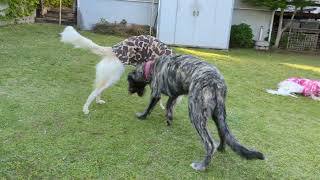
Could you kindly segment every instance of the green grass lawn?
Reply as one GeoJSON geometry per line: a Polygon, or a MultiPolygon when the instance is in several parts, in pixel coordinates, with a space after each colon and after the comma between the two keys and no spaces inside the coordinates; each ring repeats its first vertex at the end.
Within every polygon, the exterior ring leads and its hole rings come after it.
{"type": "MultiPolygon", "coordinates": [[[[133,68],[127,68],[126,73],[118,83],[103,94],[103,99],[107,99],[107,104],[90,106],[91,114],[87,116],[82,114],[82,106],[91,91],[95,73],[95,65],[101,59],[85,50],[71,48],[71,46],[60,43],[58,34],[64,27],[38,24],[0,27],[0,177],[12,179],[19,178],[85,178],[117,179],[121,178],[156,179],[319,179],[320,172],[320,103],[304,97],[294,98],[268,95],[265,91],[266,88],[276,88],[277,83],[289,77],[298,76],[307,78],[320,79],[320,56],[285,53],[266,53],[249,50],[232,50],[228,52],[195,49],[175,48],[180,53],[197,55],[217,66],[224,75],[229,89],[227,105],[228,123],[231,130],[240,142],[248,147],[262,151],[267,159],[263,161],[249,161],[241,158],[229,149],[223,153],[216,153],[209,168],[204,172],[196,172],[189,165],[195,160],[201,160],[205,152],[196,131],[189,122],[186,97],[175,109],[173,127],[167,127],[163,110],[158,106],[147,120],[141,121],[135,118],[135,112],[142,111],[148,103],[149,94],[143,98],[128,95],[126,79],[126,74],[133,68]]],[[[82,34],[103,45],[113,45],[123,38],[83,32],[82,34]]],[[[209,121],[209,128],[217,141],[218,140],[213,121],[209,121]]]]}

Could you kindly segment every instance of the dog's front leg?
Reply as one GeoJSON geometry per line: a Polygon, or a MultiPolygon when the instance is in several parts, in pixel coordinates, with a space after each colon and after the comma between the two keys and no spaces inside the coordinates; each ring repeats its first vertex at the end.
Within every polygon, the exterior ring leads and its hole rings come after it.
{"type": "Polygon", "coordinates": [[[170,126],[172,125],[173,115],[173,108],[177,100],[177,97],[169,97],[168,102],[167,100],[166,111],[167,125],[170,126]]]}
{"type": "Polygon", "coordinates": [[[160,97],[151,97],[151,98],[150,102],[148,106],[145,110],[144,112],[140,113],[136,113],[136,116],[140,119],[146,119],[147,115],[150,114],[153,109],[157,103],[160,99],[160,97]]]}
{"type": "Polygon", "coordinates": [[[151,112],[159,100],[160,100],[161,96],[161,92],[159,86],[160,83],[158,78],[156,77],[155,76],[151,83],[151,98],[150,102],[148,106],[145,110],[144,112],[140,113],[136,113],[136,116],[140,119],[146,119],[146,118],[151,112]]]}

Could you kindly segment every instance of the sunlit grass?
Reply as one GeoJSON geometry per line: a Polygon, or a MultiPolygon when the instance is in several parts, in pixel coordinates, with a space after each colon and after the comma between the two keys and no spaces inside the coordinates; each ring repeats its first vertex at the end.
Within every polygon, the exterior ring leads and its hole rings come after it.
{"type": "Polygon", "coordinates": [[[307,65],[296,64],[284,63],[280,63],[283,65],[293,68],[304,70],[311,71],[315,72],[320,73],[320,67],[307,65]]]}
{"type": "Polygon", "coordinates": [[[176,51],[180,53],[194,55],[200,57],[204,59],[211,59],[227,61],[239,61],[236,58],[232,57],[229,55],[225,55],[221,53],[214,52],[213,50],[210,52],[204,52],[199,49],[180,48],[175,48],[176,51]]]}

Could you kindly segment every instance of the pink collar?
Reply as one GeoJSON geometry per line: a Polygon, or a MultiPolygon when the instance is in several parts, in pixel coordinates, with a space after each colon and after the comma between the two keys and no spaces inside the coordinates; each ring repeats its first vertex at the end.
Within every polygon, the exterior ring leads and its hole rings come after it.
{"type": "Polygon", "coordinates": [[[152,61],[147,61],[144,65],[144,76],[145,80],[148,80],[151,74],[151,72],[153,68],[155,61],[154,60],[152,61]]]}

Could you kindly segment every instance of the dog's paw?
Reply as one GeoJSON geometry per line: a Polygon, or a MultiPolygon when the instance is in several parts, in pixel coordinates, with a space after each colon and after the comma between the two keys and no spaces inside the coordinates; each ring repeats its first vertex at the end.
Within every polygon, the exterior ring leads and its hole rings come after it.
{"type": "Polygon", "coordinates": [[[172,113],[167,113],[166,116],[167,121],[165,122],[167,122],[167,126],[171,126],[173,121],[173,118],[172,113]]]}
{"type": "Polygon", "coordinates": [[[107,103],[103,100],[99,100],[95,102],[98,104],[103,104],[107,103]]]}
{"type": "Polygon", "coordinates": [[[146,119],[147,115],[144,113],[142,113],[138,112],[137,114],[136,112],[136,117],[139,119],[143,120],[146,119]]]}
{"type": "Polygon", "coordinates": [[[215,147],[219,146],[218,147],[217,150],[220,152],[224,152],[226,148],[226,142],[222,142],[221,139],[219,145],[215,143],[215,147]]]}
{"type": "Polygon", "coordinates": [[[195,162],[190,165],[194,170],[199,171],[205,171],[206,169],[206,165],[205,167],[204,163],[197,163],[195,162]]]}
{"type": "Polygon", "coordinates": [[[225,146],[219,145],[217,149],[219,152],[225,152],[225,146]]]}
{"type": "Polygon", "coordinates": [[[89,112],[89,109],[83,109],[83,113],[86,115],[89,114],[90,110],[89,112]]]}

